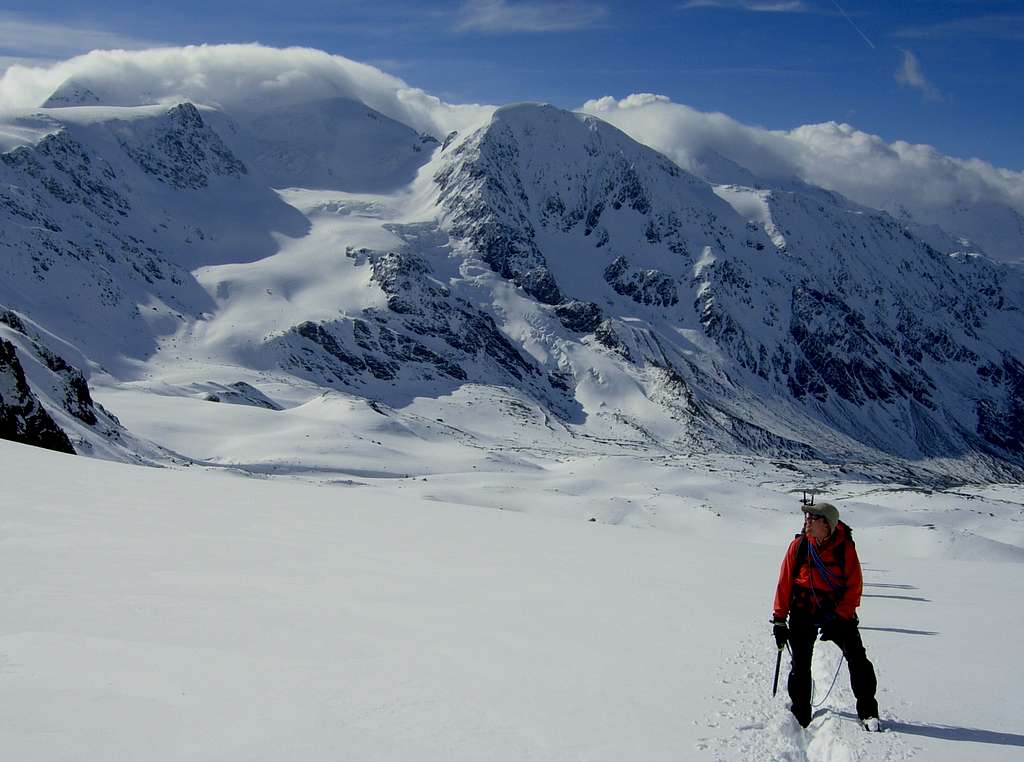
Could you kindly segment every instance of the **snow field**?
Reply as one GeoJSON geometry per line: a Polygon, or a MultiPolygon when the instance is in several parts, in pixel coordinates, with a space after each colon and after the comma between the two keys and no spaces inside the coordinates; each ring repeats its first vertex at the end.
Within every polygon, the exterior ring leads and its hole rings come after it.
{"type": "MultiPolygon", "coordinates": [[[[5,758],[30,760],[117,759],[303,759],[784,760],[1013,759],[1024,742],[1019,723],[1021,670],[1012,634],[1021,628],[1021,582],[1016,563],[908,557],[896,546],[873,541],[881,526],[857,534],[868,588],[861,612],[864,638],[879,676],[881,714],[891,732],[870,736],[855,724],[846,668],[807,732],[795,728],[783,696],[769,696],[775,650],[767,620],[778,564],[792,528],[792,514],[764,510],[757,534],[742,525],[739,489],[717,504],[706,473],[660,468],[667,486],[694,493],[683,512],[705,498],[722,514],[713,525],[679,523],[659,530],[545,515],[550,501],[534,503],[572,470],[582,496],[600,500],[621,483],[621,501],[638,486],[628,475],[654,476],[653,466],[627,458],[562,463],[526,470],[337,484],[249,478],[195,469],[149,469],[58,455],[0,441],[0,463],[6,488],[0,500],[0,570],[5,600],[0,612],[0,739],[5,758]],[[499,509],[491,493],[502,483],[499,509]]],[[[838,653],[829,643],[816,648],[815,695],[820,699],[834,675],[838,653]]],[[[792,496],[747,483],[745,495],[781,505],[792,496]]]]}

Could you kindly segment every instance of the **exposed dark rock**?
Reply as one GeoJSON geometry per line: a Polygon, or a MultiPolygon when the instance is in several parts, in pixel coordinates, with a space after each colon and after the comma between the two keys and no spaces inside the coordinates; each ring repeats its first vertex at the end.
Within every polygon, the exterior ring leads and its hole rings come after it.
{"type": "Polygon", "coordinates": [[[979,399],[976,405],[976,412],[978,417],[977,432],[984,440],[1010,453],[1024,453],[1024,364],[1008,353],[1003,353],[1003,373],[1007,394],[1002,402],[987,398],[979,399]]]}
{"type": "Polygon", "coordinates": [[[859,405],[870,399],[888,403],[899,397],[910,398],[931,407],[927,381],[898,368],[892,359],[885,357],[879,349],[883,345],[865,325],[864,317],[836,296],[801,286],[792,291],[790,335],[803,355],[803,361],[797,361],[790,384],[795,396],[801,397],[800,390],[809,390],[821,400],[821,384],[834,391],[843,399],[859,405]]]}
{"type": "Polygon", "coordinates": [[[349,369],[355,371],[363,371],[366,367],[365,362],[358,357],[346,351],[333,335],[320,324],[310,321],[306,321],[292,329],[295,333],[319,346],[330,356],[344,364],[349,369]]]}
{"type": "Polygon", "coordinates": [[[0,310],[0,322],[7,325],[14,330],[22,334],[27,334],[27,330],[22,320],[15,312],[8,310],[0,310]]]}
{"type": "Polygon", "coordinates": [[[71,454],[75,451],[67,435],[55,422],[30,389],[13,344],[0,338],[0,438],[71,454]]]}
{"type": "Polygon", "coordinates": [[[639,304],[665,307],[677,304],[679,300],[676,284],[671,276],[653,269],[634,269],[624,256],[619,256],[604,270],[604,280],[618,293],[628,297],[639,304]]]}
{"type": "Polygon", "coordinates": [[[616,331],[613,322],[608,319],[604,319],[597,327],[594,332],[594,336],[598,343],[610,350],[618,354],[628,361],[632,361],[633,358],[628,346],[620,337],[616,331]]]}
{"type": "MultiPolygon", "coordinates": [[[[94,157],[78,142],[65,131],[61,130],[45,137],[34,146],[21,146],[5,153],[0,153],[0,160],[9,168],[32,178],[55,200],[66,205],[79,205],[107,223],[116,224],[132,210],[132,206],[124,194],[115,187],[117,176],[110,164],[101,157],[94,157]]],[[[31,208],[25,205],[26,199],[17,197],[6,189],[0,196],[6,208],[29,220],[40,215],[46,228],[58,233],[62,227],[45,215],[41,198],[35,195],[31,208]]]]}
{"type": "Polygon", "coordinates": [[[51,371],[62,377],[64,383],[65,393],[64,406],[66,410],[87,425],[94,426],[98,421],[94,405],[87,382],[81,371],[68,363],[64,359],[41,345],[36,344],[35,349],[40,358],[51,371]]]}
{"type": "Polygon", "coordinates": [[[236,157],[215,132],[205,124],[198,109],[192,103],[183,103],[169,110],[149,141],[143,144],[123,141],[122,148],[143,170],[165,183],[180,189],[199,189],[207,187],[211,176],[237,177],[248,173],[246,166],[236,157]]]}
{"type": "Polygon", "coordinates": [[[446,150],[458,136],[458,131],[450,131],[446,136],[443,142],[442,147],[442,151],[446,150]]]}
{"type": "MultiPolygon", "coordinates": [[[[460,299],[453,298],[447,290],[429,278],[430,267],[423,259],[408,253],[387,252],[381,255],[370,255],[375,279],[387,296],[389,307],[403,317],[401,327],[417,335],[436,337],[453,349],[470,358],[482,353],[518,380],[537,372],[531,364],[525,361],[517,350],[499,330],[490,316],[460,299]]],[[[429,360],[443,375],[460,379],[467,378],[455,357],[445,357],[423,349],[405,355],[404,359],[429,360]]],[[[355,339],[365,344],[373,340],[364,324],[354,328],[355,339]]],[[[392,347],[402,339],[386,339],[392,347]]],[[[384,346],[384,336],[377,336],[378,344],[384,346]]]]}
{"type": "Polygon", "coordinates": [[[602,321],[603,317],[601,308],[592,302],[586,302],[573,300],[555,306],[555,312],[561,322],[567,329],[579,333],[592,333],[602,321]]]}

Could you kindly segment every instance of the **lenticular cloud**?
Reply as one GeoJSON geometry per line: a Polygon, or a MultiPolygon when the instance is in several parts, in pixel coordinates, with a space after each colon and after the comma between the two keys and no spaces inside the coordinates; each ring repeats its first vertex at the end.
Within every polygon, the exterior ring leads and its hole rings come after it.
{"type": "MultiPolygon", "coordinates": [[[[636,139],[664,153],[686,169],[699,173],[708,154],[714,152],[741,165],[766,181],[792,178],[833,190],[867,206],[893,211],[906,207],[919,221],[940,223],[950,207],[979,206],[1024,214],[1024,172],[1009,171],[976,159],[964,160],[943,155],[932,147],[899,141],[891,143],[847,124],[832,122],[801,126],[789,131],[774,131],[744,125],[723,114],[700,112],[657,95],[635,94],[621,100],[608,97],[586,102],[581,109],[612,123],[636,139]]],[[[1001,253],[1011,259],[1013,254],[1015,250],[1001,253]]]]}
{"type": "Polygon", "coordinates": [[[274,49],[255,44],[238,45],[209,45],[130,51],[118,50],[96,51],[47,67],[12,66],[0,79],[0,112],[37,108],[65,83],[72,82],[97,96],[100,104],[122,106],[185,101],[232,110],[261,110],[315,100],[341,97],[359,100],[379,112],[439,138],[455,129],[465,129],[488,117],[494,107],[447,104],[374,67],[321,51],[303,48],[274,49]]]}

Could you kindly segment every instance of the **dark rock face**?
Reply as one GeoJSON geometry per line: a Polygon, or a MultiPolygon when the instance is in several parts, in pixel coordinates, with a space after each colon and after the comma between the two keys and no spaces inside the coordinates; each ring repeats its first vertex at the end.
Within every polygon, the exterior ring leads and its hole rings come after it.
{"type": "Polygon", "coordinates": [[[579,333],[590,333],[596,330],[604,318],[600,307],[594,303],[574,300],[560,304],[555,307],[555,312],[564,326],[570,330],[579,333]]]}
{"type": "Polygon", "coordinates": [[[568,388],[564,378],[548,379],[501,332],[490,315],[455,295],[435,278],[428,260],[410,251],[375,251],[363,249],[349,253],[359,266],[370,266],[374,283],[385,293],[389,310],[364,309],[361,315],[324,323],[303,323],[273,341],[288,347],[286,365],[316,376],[330,378],[351,386],[372,388],[375,382],[415,384],[439,382],[458,383],[481,380],[536,387],[563,398],[568,388]],[[294,336],[305,340],[297,343],[294,336]]]}
{"type": "Polygon", "coordinates": [[[142,169],[168,185],[181,189],[198,189],[208,187],[211,176],[223,176],[236,177],[247,174],[247,168],[231,151],[214,131],[205,124],[198,109],[192,103],[184,103],[171,109],[144,143],[121,141],[122,148],[142,169]]]}
{"type": "Polygon", "coordinates": [[[790,334],[804,357],[798,361],[789,387],[798,399],[809,391],[820,400],[827,397],[826,386],[848,402],[860,404],[868,399],[889,403],[898,397],[912,397],[925,406],[932,406],[925,382],[916,380],[895,366],[894,358],[882,356],[881,343],[866,326],[864,317],[833,295],[819,292],[809,288],[796,288],[792,297],[790,334]]]}
{"type": "MultiPolygon", "coordinates": [[[[452,296],[447,289],[428,277],[432,269],[424,259],[408,253],[388,252],[372,258],[373,278],[387,295],[389,307],[403,316],[400,327],[417,336],[439,338],[450,348],[460,354],[486,357],[519,381],[536,372],[532,365],[524,360],[517,350],[499,330],[491,317],[462,299],[452,296]]],[[[445,375],[463,380],[467,377],[455,360],[459,354],[441,360],[430,359],[445,375]]],[[[433,354],[428,351],[416,350],[415,355],[426,358],[433,354]]]]}
{"type": "Polygon", "coordinates": [[[84,375],[76,368],[67,363],[64,359],[41,345],[35,344],[36,352],[50,370],[62,378],[65,391],[64,406],[67,411],[87,425],[94,426],[98,422],[93,401],[84,375]]]}
{"type": "Polygon", "coordinates": [[[1002,400],[987,398],[978,399],[976,409],[978,418],[977,433],[987,442],[1005,451],[1015,453],[1024,451],[1024,365],[1008,353],[1003,354],[1003,383],[1008,394],[1002,400]]]}
{"type": "Polygon", "coordinates": [[[619,336],[612,321],[607,319],[601,322],[594,331],[594,336],[599,344],[621,356],[628,361],[633,361],[633,357],[626,342],[619,336]]]}
{"type": "Polygon", "coordinates": [[[69,438],[42,406],[29,387],[14,346],[4,339],[0,339],[0,438],[71,454],[75,453],[69,438]]]}
{"type": "Polygon", "coordinates": [[[18,314],[9,310],[0,310],[0,322],[8,326],[17,332],[25,335],[27,332],[26,326],[18,314]]]}
{"type": "MultiPolygon", "coordinates": [[[[109,453],[116,451],[125,454],[123,448],[127,446],[124,429],[116,417],[93,400],[86,377],[81,371],[45,344],[46,339],[36,325],[12,310],[4,309],[0,304],[0,323],[21,335],[13,337],[13,347],[16,355],[20,355],[21,371],[28,367],[32,373],[23,373],[27,387],[37,401],[44,400],[48,407],[38,407],[47,416],[58,419],[60,423],[53,422],[61,433],[56,439],[57,449],[63,449],[63,437],[68,438],[71,447],[80,454],[93,453],[98,448],[109,453]],[[73,418],[67,420],[56,413],[61,409],[73,418]]],[[[44,420],[41,425],[43,431],[50,431],[44,420]]]]}
{"type": "Polygon", "coordinates": [[[615,292],[628,297],[639,304],[666,307],[677,304],[679,299],[675,281],[671,276],[653,269],[638,270],[632,267],[624,256],[620,256],[605,269],[604,278],[615,292]]]}
{"type": "MultiPolygon", "coordinates": [[[[0,154],[0,161],[11,171],[36,180],[42,190],[55,201],[67,205],[79,205],[106,223],[115,224],[133,209],[123,190],[117,187],[117,175],[109,162],[102,158],[91,156],[85,148],[66,132],[61,131],[44,137],[35,147],[21,146],[9,152],[0,154]]],[[[40,215],[40,208],[46,205],[38,193],[17,193],[18,189],[9,187],[0,191],[0,208],[5,208],[20,218],[35,221],[40,215]]],[[[48,231],[59,232],[63,229],[56,221],[44,214],[40,220],[48,231]]]]}

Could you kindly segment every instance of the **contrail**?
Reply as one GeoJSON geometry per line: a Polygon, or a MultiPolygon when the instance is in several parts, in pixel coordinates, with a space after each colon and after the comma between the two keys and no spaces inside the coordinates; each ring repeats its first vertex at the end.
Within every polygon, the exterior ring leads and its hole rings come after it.
{"type": "Polygon", "coordinates": [[[862,37],[869,45],[874,50],[876,46],[872,42],[844,11],[836,0],[832,0],[836,7],[843,16],[862,37]]]}

